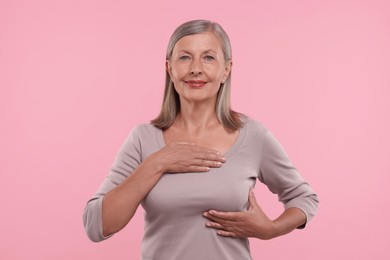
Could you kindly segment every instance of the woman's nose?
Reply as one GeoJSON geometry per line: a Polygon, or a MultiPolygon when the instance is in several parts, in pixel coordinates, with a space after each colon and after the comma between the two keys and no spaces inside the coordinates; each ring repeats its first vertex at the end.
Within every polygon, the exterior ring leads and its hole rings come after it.
{"type": "Polygon", "coordinates": [[[199,62],[195,61],[193,61],[190,68],[190,74],[193,75],[197,75],[202,73],[201,64],[199,62]]]}

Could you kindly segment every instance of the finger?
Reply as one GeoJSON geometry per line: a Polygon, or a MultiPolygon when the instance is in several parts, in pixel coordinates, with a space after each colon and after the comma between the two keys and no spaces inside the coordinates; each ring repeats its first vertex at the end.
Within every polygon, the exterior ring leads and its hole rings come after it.
{"type": "Polygon", "coordinates": [[[218,229],[224,229],[225,227],[219,223],[215,222],[207,222],[206,225],[208,227],[218,229]]]}
{"type": "Polygon", "coordinates": [[[252,188],[249,193],[249,199],[248,197],[249,203],[249,207],[252,208],[260,208],[259,204],[257,202],[254,191],[253,190],[252,188]]]}
{"type": "Polygon", "coordinates": [[[214,151],[198,151],[198,152],[195,156],[196,159],[211,161],[215,161],[224,162],[226,161],[226,158],[219,153],[220,152],[214,151]]]}
{"type": "Polygon", "coordinates": [[[221,219],[211,215],[207,212],[205,212],[204,211],[203,216],[207,218],[215,223],[217,223],[221,225],[222,226],[231,226],[235,224],[232,221],[228,222],[227,220],[221,219]]]}
{"type": "Polygon", "coordinates": [[[239,237],[236,233],[228,231],[223,230],[219,230],[218,229],[217,234],[224,237],[239,237]]]}
{"type": "Polygon", "coordinates": [[[218,156],[222,156],[222,155],[219,151],[212,149],[201,146],[195,145],[194,149],[200,154],[197,154],[201,157],[213,156],[217,155],[218,156]]]}
{"type": "Polygon", "coordinates": [[[210,167],[206,166],[189,166],[188,168],[188,172],[206,172],[210,171],[210,167]]]}
{"type": "Polygon", "coordinates": [[[194,158],[199,159],[216,161],[220,161],[222,162],[226,161],[226,158],[222,156],[222,155],[219,151],[203,147],[199,146],[194,143],[190,142],[186,142],[185,141],[181,142],[176,142],[173,144],[179,145],[183,145],[183,146],[187,145],[191,146],[189,148],[195,153],[194,156],[194,158]]]}
{"type": "Polygon", "coordinates": [[[238,222],[237,221],[222,219],[224,218],[219,218],[215,216],[210,215],[208,212],[204,212],[203,215],[205,217],[212,221],[217,223],[221,225],[225,228],[230,227],[232,227],[236,226],[238,222]]]}
{"type": "Polygon", "coordinates": [[[219,151],[212,149],[200,146],[198,146],[200,152],[204,153],[205,154],[212,154],[221,156],[221,153],[219,151]]]}
{"type": "Polygon", "coordinates": [[[207,167],[218,168],[222,166],[222,162],[218,161],[213,161],[201,159],[196,159],[196,161],[197,162],[193,163],[199,166],[203,166],[207,167]]]}
{"type": "Polygon", "coordinates": [[[236,221],[241,220],[243,212],[224,212],[212,210],[209,210],[207,213],[211,216],[216,218],[218,219],[230,221],[236,221]]]}
{"type": "Polygon", "coordinates": [[[233,227],[227,227],[220,224],[216,222],[207,222],[206,225],[206,227],[211,228],[217,229],[219,231],[230,232],[234,233],[235,228],[233,227]]]}

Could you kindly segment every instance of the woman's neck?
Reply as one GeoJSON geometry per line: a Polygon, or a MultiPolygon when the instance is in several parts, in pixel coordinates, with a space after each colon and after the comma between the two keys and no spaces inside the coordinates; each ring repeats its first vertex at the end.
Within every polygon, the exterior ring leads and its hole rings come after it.
{"type": "Polygon", "coordinates": [[[194,104],[185,104],[181,103],[181,109],[179,113],[176,118],[174,125],[179,128],[189,133],[197,133],[204,130],[209,130],[215,127],[221,125],[216,115],[215,108],[215,104],[204,104],[206,103],[198,104],[200,103],[194,104]]]}

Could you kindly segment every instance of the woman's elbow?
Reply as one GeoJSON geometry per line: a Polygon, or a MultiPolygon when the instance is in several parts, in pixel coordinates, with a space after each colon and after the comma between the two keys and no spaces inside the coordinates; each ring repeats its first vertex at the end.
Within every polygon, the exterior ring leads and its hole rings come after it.
{"type": "Polygon", "coordinates": [[[99,242],[104,240],[108,238],[109,237],[104,237],[103,234],[101,224],[101,216],[95,211],[90,208],[91,205],[87,205],[83,213],[83,223],[86,234],[89,239],[94,242],[99,242]]]}

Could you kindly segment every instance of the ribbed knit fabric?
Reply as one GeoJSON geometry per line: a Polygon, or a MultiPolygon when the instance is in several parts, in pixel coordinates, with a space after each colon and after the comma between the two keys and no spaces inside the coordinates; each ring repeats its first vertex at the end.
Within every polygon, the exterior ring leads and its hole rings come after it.
{"type": "MultiPolygon", "coordinates": [[[[202,212],[212,209],[223,211],[243,211],[247,210],[249,190],[255,185],[257,179],[266,184],[272,192],[278,194],[279,200],[283,203],[285,208],[294,207],[300,208],[306,215],[308,221],[316,214],[318,201],[317,196],[295,168],[276,139],[262,124],[247,118],[244,125],[240,130],[237,139],[230,149],[225,153],[226,161],[221,168],[212,168],[209,172],[164,174],[142,203],[145,213],[144,238],[142,242],[142,260],[149,260],[241,260],[252,259],[250,254],[249,241],[245,238],[228,238],[217,235],[215,229],[205,227],[207,220],[202,216],[202,212]]],[[[94,197],[88,202],[83,215],[84,224],[87,234],[91,240],[96,241],[108,239],[102,235],[102,199],[104,194],[116,186],[129,176],[140,163],[151,154],[165,146],[162,131],[150,124],[142,124],[133,129],[118,153],[113,167],[94,197]]]]}

